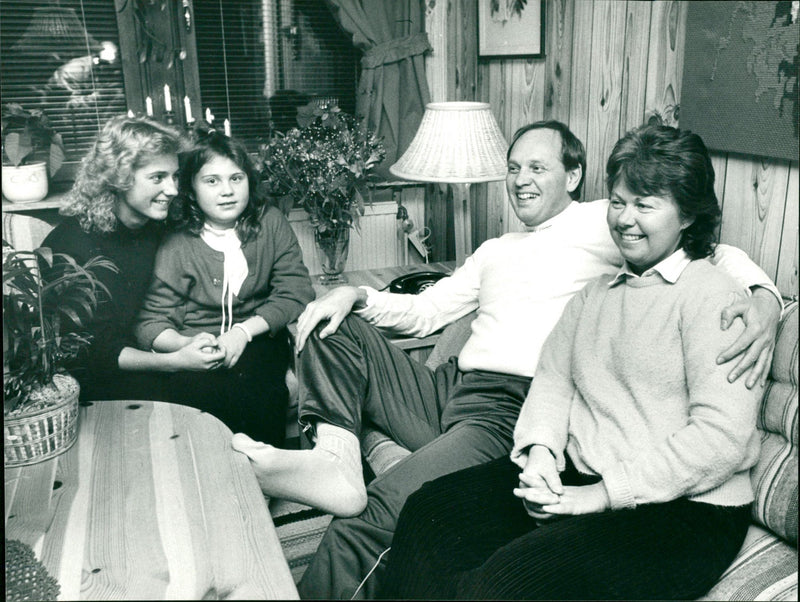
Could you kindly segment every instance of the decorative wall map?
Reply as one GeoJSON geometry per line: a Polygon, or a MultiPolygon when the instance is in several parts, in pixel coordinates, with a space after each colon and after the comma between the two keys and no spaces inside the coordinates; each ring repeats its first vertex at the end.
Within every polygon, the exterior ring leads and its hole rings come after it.
{"type": "Polygon", "coordinates": [[[680,111],[680,126],[701,135],[709,148],[737,153],[798,160],[800,117],[798,113],[798,52],[800,48],[799,0],[791,1],[735,1],[691,2],[689,7],[680,111]]]}

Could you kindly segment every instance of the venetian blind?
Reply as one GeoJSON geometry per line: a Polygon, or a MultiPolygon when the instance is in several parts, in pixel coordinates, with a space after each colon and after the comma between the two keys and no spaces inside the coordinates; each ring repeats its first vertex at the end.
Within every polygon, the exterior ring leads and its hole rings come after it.
{"type": "Polygon", "coordinates": [[[56,178],[70,178],[101,126],[110,116],[127,111],[119,53],[119,39],[114,3],[107,0],[60,0],[42,1],[20,0],[0,0],[0,91],[3,103],[17,103],[29,110],[42,109],[64,140],[67,162],[56,178]]]}
{"type": "Polygon", "coordinates": [[[351,38],[340,29],[323,0],[195,0],[193,4],[200,84],[203,108],[208,108],[218,120],[230,118],[233,135],[246,141],[251,149],[255,149],[259,140],[268,137],[273,128],[284,131],[295,124],[296,106],[321,98],[336,98],[343,110],[354,113],[360,52],[352,47],[351,38]]]}

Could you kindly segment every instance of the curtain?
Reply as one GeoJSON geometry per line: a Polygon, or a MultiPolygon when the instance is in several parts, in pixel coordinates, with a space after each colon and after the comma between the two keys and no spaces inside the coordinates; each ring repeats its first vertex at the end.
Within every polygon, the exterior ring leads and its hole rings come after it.
{"type": "Polygon", "coordinates": [[[420,0],[327,0],[335,18],[345,31],[351,34],[354,46],[363,52],[361,60],[362,72],[357,91],[356,113],[364,119],[365,125],[383,137],[387,152],[385,159],[376,170],[376,175],[387,178],[391,177],[388,170],[408,147],[420,124],[425,106],[431,100],[425,75],[423,54],[431,49],[424,26],[424,2],[420,0]]]}

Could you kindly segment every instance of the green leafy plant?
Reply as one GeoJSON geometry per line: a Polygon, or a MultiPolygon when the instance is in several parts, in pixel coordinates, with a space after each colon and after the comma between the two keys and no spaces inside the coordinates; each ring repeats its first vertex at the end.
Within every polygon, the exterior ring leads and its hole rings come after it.
{"type": "Polygon", "coordinates": [[[382,161],[386,153],[381,139],[360,125],[356,118],[344,112],[334,103],[311,103],[297,111],[300,128],[293,128],[285,134],[276,132],[269,142],[260,146],[258,162],[267,193],[276,197],[287,197],[304,208],[318,234],[344,226],[349,227],[358,226],[358,217],[363,214],[368,182],[373,168],[382,161]]]}
{"type": "Polygon", "coordinates": [[[4,409],[6,413],[22,408],[29,402],[32,392],[53,382],[54,375],[65,371],[64,365],[90,343],[90,337],[80,332],[62,332],[62,319],[70,320],[72,327],[81,328],[91,318],[102,295],[110,295],[106,286],[96,277],[95,270],[102,268],[116,272],[117,268],[111,260],[103,257],[94,257],[81,266],[69,255],[55,252],[44,246],[31,251],[16,251],[3,240],[3,323],[4,345],[4,409]]]}
{"type": "Polygon", "coordinates": [[[38,161],[46,161],[51,178],[58,171],[64,162],[65,154],[62,136],[54,130],[45,114],[39,110],[26,111],[21,105],[14,103],[9,103],[3,106],[2,115],[2,132],[3,160],[14,166],[32,163],[38,161]]]}

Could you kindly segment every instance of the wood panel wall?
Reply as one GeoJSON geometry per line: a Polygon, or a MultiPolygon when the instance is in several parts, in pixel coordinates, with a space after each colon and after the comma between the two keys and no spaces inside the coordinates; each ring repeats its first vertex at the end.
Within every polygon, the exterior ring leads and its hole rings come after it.
{"type": "MultiPolygon", "coordinates": [[[[545,59],[477,57],[477,0],[449,0],[446,4],[446,34],[439,33],[439,40],[446,39],[446,46],[436,59],[446,56],[447,71],[446,100],[476,100],[489,102],[504,134],[509,139],[517,128],[534,120],[554,118],[565,122],[586,144],[588,161],[583,199],[605,198],[604,163],[617,139],[657,110],[670,122],[679,117],[674,111],[680,100],[688,3],[680,0],[545,0],[545,59]]],[[[798,163],[751,156],[717,153],[712,156],[717,174],[717,191],[723,208],[720,241],[742,247],[775,281],[781,291],[788,296],[798,295],[798,163]]],[[[473,186],[473,243],[521,228],[506,201],[502,183],[473,186]]],[[[436,9],[441,20],[444,3],[428,0],[429,9],[436,9]]]]}

